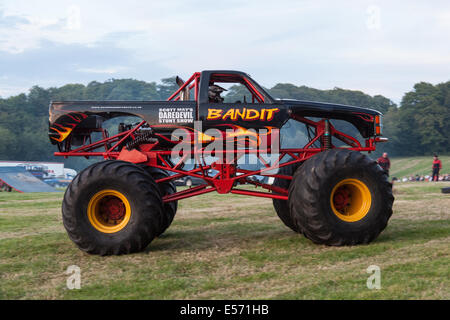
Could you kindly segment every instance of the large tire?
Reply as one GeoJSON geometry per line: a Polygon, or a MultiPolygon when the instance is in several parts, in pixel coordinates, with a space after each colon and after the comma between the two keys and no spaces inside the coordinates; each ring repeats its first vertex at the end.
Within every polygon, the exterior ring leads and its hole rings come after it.
{"type": "MultiPolygon", "coordinates": [[[[276,212],[282,222],[288,227],[294,231],[300,233],[300,231],[294,223],[291,217],[288,200],[273,199],[273,205],[276,212]]],[[[292,165],[281,167],[278,173],[279,175],[293,176],[295,171],[299,166],[299,164],[292,164],[292,165]]],[[[291,183],[291,180],[275,178],[272,186],[280,187],[284,189],[288,189],[291,183]]]]}
{"type": "Polygon", "coordinates": [[[384,230],[391,215],[394,198],[392,194],[392,184],[388,182],[388,176],[377,164],[374,160],[358,152],[341,149],[333,149],[318,154],[307,160],[295,173],[289,189],[289,202],[291,215],[294,222],[304,235],[315,243],[336,246],[361,244],[371,242],[384,230]]]}
{"type": "MultiPolygon", "coordinates": [[[[178,205],[178,201],[172,201],[167,203],[163,203],[162,222],[161,227],[156,236],[161,236],[171,224],[175,216],[177,209],[178,205]]],[[[158,168],[150,167],[146,165],[138,165],[142,168],[153,177],[154,180],[162,179],[170,175],[164,170],[158,168]]],[[[157,184],[161,194],[163,196],[172,194],[176,192],[176,188],[175,184],[171,181],[168,181],[157,184]]]]}
{"type": "Polygon", "coordinates": [[[161,227],[162,202],[160,193],[157,186],[152,177],[143,170],[132,163],[121,161],[104,161],[92,165],[80,172],[69,185],[65,193],[62,208],[63,223],[71,240],[82,250],[91,254],[107,255],[116,254],[125,254],[142,251],[154,239],[161,227]]]}

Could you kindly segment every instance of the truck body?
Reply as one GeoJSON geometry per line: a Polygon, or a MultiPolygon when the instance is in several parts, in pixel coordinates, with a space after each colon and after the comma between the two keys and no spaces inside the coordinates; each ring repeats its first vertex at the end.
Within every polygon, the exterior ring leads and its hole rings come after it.
{"type": "MultiPolygon", "coordinates": [[[[247,74],[236,71],[204,71],[196,74],[198,85],[195,95],[195,100],[156,101],[55,101],[51,103],[49,120],[50,124],[49,137],[53,144],[61,143],[73,132],[74,137],[78,131],[89,129],[99,129],[103,121],[116,117],[127,116],[135,116],[140,118],[157,131],[164,132],[173,130],[176,126],[193,128],[194,121],[202,121],[203,129],[224,125],[237,126],[245,128],[264,128],[268,126],[280,129],[289,119],[299,117],[314,117],[345,120],[355,126],[364,138],[374,137],[382,133],[376,133],[376,116],[382,116],[379,111],[359,107],[336,104],[273,98],[247,74]],[[208,88],[214,83],[229,83],[245,85],[253,97],[251,102],[219,103],[209,101],[208,88]]],[[[186,86],[179,93],[186,92],[186,86]]]]}
{"type": "MultiPolygon", "coordinates": [[[[388,141],[382,136],[382,114],[378,111],[366,108],[321,102],[275,99],[246,73],[226,70],[209,70],[195,73],[185,82],[177,77],[178,89],[165,101],[52,101],[49,112],[49,138],[58,148],[57,156],[103,157],[107,162],[94,165],[80,172],[68,188],[63,214],[67,222],[66,228],[73,239],[90,238],[90,231],[74,225],[73,215],[80,215],[81,220],[88,218],[89,222],[99,234],[116,234],[119,240],[129,227],[129,219],[151,219],[146,216],[140,216],[130,199],[140,190],[147,193],[147,198],[155,197],[153,209],[145,208],[163,221],[148,237],[148,242],[167,228],[175,215],[177,200],[212,192],[272,198],[277,213],[286,226],[316,242],[332,245],[344,245],[370,242],[383,230],[392,212],[392,187],[376,162],[361,153],[375,151],[376,143],[388,141]],[[308,142],[293,148],[279,148],[280,130],[290,120],[300,122],[307,128],[308,142]],[[148,189],[138,189],[132,194],[121,186],[127,183],[132,190],[139,183],[126,181],[120,170],[134,172],[134,176],[146,174],[142,181],[150,183],[148,189]],[[243,97],[233,102],[226,101],[219,95],[227,89],[220,86],[240,85],[244,90],[243,97]],[[120,117],[138,117],[139,121],[132,123],[119,123],[117,133],[112,135],[103,126],[103,122],[120,117]],[[331,120],[342,120],[349,123],[357,129],[363,141],[334,127],[331,120]],[[189,178],[201,179],[204,183],[177,191],[173,181],[189,178]],[[244,155],[251,155],[260,161],[261,167],[249,169],[238,164],[244,155]],[[77,195],[84,187],[93,198],[86,204],[86,193],[77,195]],[[250,190],[239,186],[250,184],[266,191],[250,190]],[[267,184],[267,179],[254,179],[262,174],[275,183],[267,184]],[[153,183],[159,188],[158,192],[149,191],[153,183]],[[194,166],[184,166],[187,160],[194,162],[194,166]],[[218,159],[206,163],[205,158],[218,159]],[[101,172],[112,174],[108,179],[101,172]],[[230,145],[234,148],[216,148],[230,145]],[[268,161],[266,154],[273,155],[268,161]],[[180,130],[187,135],[178,135],[180,130]],[[360,226],[365,223],[366,229],[360,226]]],[[[141,246],[124,248],[123,242],[95,247],[77,239],[77,244],[85,251],[102,254],[126,253],[141,250],[141,246]]],[[[137,240],[131,233],[128,239],[137,240]]]]}

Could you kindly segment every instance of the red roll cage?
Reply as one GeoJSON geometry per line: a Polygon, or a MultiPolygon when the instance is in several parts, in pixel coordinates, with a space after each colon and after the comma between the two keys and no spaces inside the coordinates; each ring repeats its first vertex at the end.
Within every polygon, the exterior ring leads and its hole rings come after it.
{"type": "MultiPolygon", "coordinates": [[[[277,159],[273,162],[268,164],[263,155],[272,153],[270,147],[264,149],[226,150],[221,151],[216,156],[224,156],[231,152],[235,161],[231,163],[206,163],[203,154],[205,147],[195,148],[191,152],[195,159],[195,165],[193,169],[187,170],[183,169],[183,164],[187,156],[183,153],[175,164],[170,157],[172,152],[169,148],[161,146],[159,141],[139,145],[139,149],[128,150],[124,148],[120,148],[127,139],[135,140],[146,121],[142,121],[133,128],[109,137],[107,132],[104,128],[90,130],[102,133],[102,139],[93,143],[90,135],[86,137],[82,146],[72,150],[69,141],[65,151],[55,152],[55,156],[62,156],[66,158],[70,156],[100,156],[106,159],[114,159],[143,164],[171,172],[172,175],[157,180],[158,183],[188,176],[204,179],[205,183],[163,197],[163,202],[168,202],[182,199],[215,191],[219,193],[229,193],[286,200],[288,196],[288,190],[266,183],[255,181],[249,177],[256,175],[262,175],[274,178],[287,179],[292,180],[291,176],[271,173],[278,168],[303,162],[312,156],[327,149],[336,148],[332,141],[332,136],[345,144],[347,149],[358,151],[375,151],[375,142],[380,141],[378,137],[366,139],[364,146],[355,138],[335,129],[327,118],[317,121],[291,114],[291,118],[304,124],[313,130],[314,136],[303,148],[280,148],[277,159]],[[237,167],[236,163],[245,154],[254,154],[264,166],[257,170],[248,170],[237,167]],[[256,191],[238,188],[237,183],[244,184],[250,184],[268,191],[256,191]],[[209,174],[214,170],[216,174],[209,174]]],[[[252,95],[252,102],[257,101],[261,103],[265,101],[264,95],[245,77],[234,74],[225,74],[217,73],[210,77],[210,82],[235,82],[243,84],[252,95]]],[[[184,90],[193,90],[198,109],[200,73],[196,72],[166,100],[171,101],[179,101],[184,90]]]]}

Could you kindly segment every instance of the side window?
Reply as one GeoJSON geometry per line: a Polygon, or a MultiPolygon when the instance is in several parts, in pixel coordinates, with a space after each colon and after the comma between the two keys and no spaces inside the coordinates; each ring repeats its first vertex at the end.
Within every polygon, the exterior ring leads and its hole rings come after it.
{"type": "Polygon", "coordinates": [[[259,101],[253,98],[253,94],[243,85],[239,83],[235,83],[231,84],[227,83],[215,83],[209,86],[208,96],[210,103],[259,103],[259,101]]]}
{"type": "Polygon", "coordinates": [[[216,83],[212,83],[214,84],[210,84],[208,88],[208,98],[210,103],[223,103],[225,99],[224,100],[223,93],[228,90],[224,88],[216,83]]]}
{"type": "MultiPolygon", "coordinates": [[[[225,96],[225,103],[252,103],[252,94],[244,85],[240,84],[234,84],[230,87],[229,87],[228,91],[225,96]]],[[[254,102],[258,104],[258,101],[254,102]]]]}
{"type": "Polygon", "coordinates": [[[236,103],[251,104],[264,103],[264,96],[260,93],[257,90],[250,80],[244,78],[238,75],[228,74],[212,74],[208,88],[208,97],[209,103],[236,103]]]}

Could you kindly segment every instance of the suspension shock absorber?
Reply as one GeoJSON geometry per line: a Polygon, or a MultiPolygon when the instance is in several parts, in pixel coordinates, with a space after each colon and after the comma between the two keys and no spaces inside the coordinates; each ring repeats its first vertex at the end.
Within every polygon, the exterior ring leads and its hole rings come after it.
{"type": "Polygon", "coordinates": [[[153,137],[153,131],[151,130],[145,130],[144,132],[139,135],[133,140],[127,143],[126,146],[128,150],[130,150],[137,147],[141,144],[148,143],[153,143],[157,141],[157,139],[153,137]]]}
{"type": "Polygon", "coordinates": [[[329,119],[324,119],[324,133],[322,139],[322,147],[326,150],[327,150],[331,148],[331,141],[330,124],[329,119]]]}

